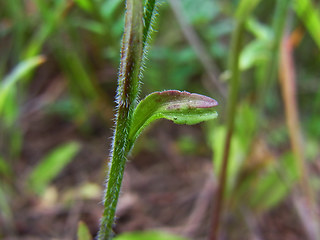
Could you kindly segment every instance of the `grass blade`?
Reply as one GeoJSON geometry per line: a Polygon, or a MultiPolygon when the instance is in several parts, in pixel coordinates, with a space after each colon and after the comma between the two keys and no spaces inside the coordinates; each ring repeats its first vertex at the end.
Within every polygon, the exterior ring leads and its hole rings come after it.
{"type": "Polygon", "coordinates": [[[11,90],[19,80],[20,80],[36,67],[41,64],[46,60],[43,56],[38,56],[26,60],[20,63],[9,75],[4,78],[2,83],[0,86],[0,113],[1,113],[5,103],[5,101],[8,95],[11,90]]]}
{"type": "Polygon", "coordinates": [[[31,190],[39,194],[44,190],[47,186],[61,171],[70,161],[74,159],[75,155],[77,154],[80,149],[80,144],[76,142],[71,142],[64,144],[55,149],[51,152],[42,160],[40,162],[33,170],[29,176],[27,181],[29,186],[31,190]]]}

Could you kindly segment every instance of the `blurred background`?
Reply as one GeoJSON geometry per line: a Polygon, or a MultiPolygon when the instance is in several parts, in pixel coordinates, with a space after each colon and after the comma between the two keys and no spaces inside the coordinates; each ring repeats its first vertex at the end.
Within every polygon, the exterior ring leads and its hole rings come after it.
{"type": "MultiPolygon", "coordinates": [[[[79,220],[85,222],[93,236],[97,234],[102,208],[101,203],[112,133],[120,47],[123,30],[125,0],[0,0],[0,239],[75,239],[79,220]]],[[[315,239],[318,223],[315,209],[320,183],[318,176],[320,169],[320,53],[320,31],[319,2],[310,0],[281,1],[271,0],[260,2],[246,23],[240,58],[241,77],[226,186],[226,209],[222,222],[222,239],[288,239],[315,239]]],[[[217,100],[219,117],[213,121],[192,126],[176,125],[168,121],[158,121],[140,137],[128,162],[117,212],[116,233],[152,229],[158,229],[194,239],[206,239],[209,232],[221,163],[226,127],[229,81],[228,65],[231,35],[236,23],[235,14],[239,0],[170,0],[162,2],[145,68],[140,97],[155,91],[175,89],[204,94],[217,100]]]]}

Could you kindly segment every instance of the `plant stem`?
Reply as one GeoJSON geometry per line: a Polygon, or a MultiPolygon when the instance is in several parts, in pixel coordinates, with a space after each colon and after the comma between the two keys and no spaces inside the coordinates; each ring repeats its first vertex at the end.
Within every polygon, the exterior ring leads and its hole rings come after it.
{"type": "Polygon", "coordinates": [[[157,5],[156,0],[147,0],[146,2],[146,6],[144,12],[144,21],[143,40],[143,44],[144,48],[146,43],[147,43],[148,38],[150,38],[150,32],[152,32],[153,28],[152,30],[153,18],[156,15],[154,15],[157,10],[157,5]]]}
{"type": "Polygon", "coordinates": [[[229,99],[227,111],[227,132],[225,140],[223,155],[222,165],[219,177],[219,183],[216,196],[217,196],[213,211],[212,227],[211,230],[210,240],[217,240],[219,237],[219,232],[221,217],[223,210],[224,206],[225,190],[226,183],[230,149],[231,145],[231,140],[233,132],[234,126],[234,122],[236,114],[236,109],[238,96],[240,75],[239,63],[239,59],[241,50],[242,36],[244,31],[245,24],[245,20],[249,15],[258,2],[258,0],[242,0],[238,8],[236,15],[237,17],[236,26],[232,34],[231,46],[231,50],[229,58],[229,67],[231,75],[231,88],[229,94],[229,99]]]}
{"type": "Polygon", "coordinates": [[[296,91],[296,78],[295,67],[293,59],[293,52],[294,44],[288,35],[283,38],[281,47],[280,70],[281,68],[280,77],[280,84],[285,110],[286,122],[288,129],[292,151],[295,157],[295,161],[296,165],[299,170],[299,191],[294,193],[294,202],[301,221],[310,240],[313,239],[319,239],[319,231],[316,225],[317,225],[319,220],[317,214],[318,210],[315,194],[310,184],[308,177],[308,170],[304,150],[303,138],[300,124],[296,91]],[[296,194],[299,193],[305,198],[304,205],[300,206],[300,208],[304,206],[304,212],[302,215],[300,210],[299,212],[299,204],[296,199],[302,196],[296,194]],[[307,216],[307,223],[305,220],[307,216]]]}
{"type": "Polygon", "coordinates": [[[213,223],[211,231],[211,235],[210,239],[214,240],[218,239],[219,231],[220,220],[222,212],[224,198],[227,173],[229,155],[231,142],[231,138],[233,133],[235,113],[236,107],[236,101],[238,96],[239,80],[239,74],[238,61],[240,53],[241,39],[241,34],[243,26],[240,22],[238,22],[233,36],[232,45],[232,57],[231,55],[232,63],[231,92],[229,93],[229,97],[230,101],[228,105],[228,112],[227,133],[224,146],[223,159],[222,165],[219,177],[219,183],[217,192],[216,196],[217,196],[216,202],[214,207],[213,218],[213,223]]]}
{"type": "MultiPolygon", "coordinates": [[[[275,81],[277,75],[277,71],[279,63],[279,51],[280,45],[284,30],[288,11],[290,2],[289,0],[283,0],[279,1],[276,1],[276,7],[273,19],[272,26],[274,32],[274,36],[271,49],[270,48],[271,54],[269,61],[263,66],[262,73],[262,81],[260,84],[258,91],[260,96],[258,100],[257,107],[258,111],[262,111],[264,105],[266,100],[266,96],[270,93],[270,89],[272,85],[275,81]]],[[[260,112],[259,117],[263,117],[260,112]]]]}
{"type": "Polygon", "coordinates": [[[98,239],[101,240],[107,240],[112,239],[112,226],[114,222],[114,218],[122,181],[127,154],[126,149],[128,134],[130,129],[133,111],[136,106],[139,87],[139,75],[141,67],[142,55],[143,50],[142,39],[143,35],[142,6],[141,0],[127,0],[126,5],[125,28],[122,43],[120,68],[118,80],[117,99],[118,107],[117,105],[116,125],[113,140],[111,154],[111,163],[109,169],[107,188],[104,199],[104,211],[101,221],[98,239]]]}

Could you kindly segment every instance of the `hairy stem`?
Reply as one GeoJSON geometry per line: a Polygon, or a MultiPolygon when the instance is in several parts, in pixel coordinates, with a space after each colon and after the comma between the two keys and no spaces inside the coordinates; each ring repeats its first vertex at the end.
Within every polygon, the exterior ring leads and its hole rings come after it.
{"type": "Polygon", "coordinates": [[[133,110],[136,106],[139,87],[139,75],[141,67],[143,49],[142,42],[143,35],[142,6],[141,0],[127,0],[126,7],[125,28],[122,43],[120,68],[118,80],[117,99],[118,106],[117,107],[116,124],[112,146],[111,155],[111,163],[109,169],[107,188],[104,199],[104,211],[101,221],[98,239],[101,240],[108,240],[113,238],[112,227],[114,222],[114,218],[122,181],[127,154],[126,149],[128,134],[130,130],[133,110]]]}
{"type": "Polygon", "coordinates": [[[157,9],[157,5],[156,0],[147,0],[146,2],[146,6],[144,10],[144,21],[143,40],[143,45],[145,46],[146,43],[152,30],[153,18],[155,16],[157,9]]]}

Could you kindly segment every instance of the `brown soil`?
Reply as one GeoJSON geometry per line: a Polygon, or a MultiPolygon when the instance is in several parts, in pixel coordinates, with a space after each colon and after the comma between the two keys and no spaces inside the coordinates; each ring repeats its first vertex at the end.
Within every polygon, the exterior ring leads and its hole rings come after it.
{"type": "MultiPolygon", "coordinates": [[[[4,232],[3,239],[7,240],[20,239],[76,239],[77,224],[82,219],[89,227],[92,235],[96,235],[99,225],[99,220],[102,210],[101,193],[85,198],[80,196],[76,193],[79,188],[89,182],[99,187],[102,192],[107,163],[107,159],[111,133],[109,127],[98,121],[94,129],[85,134],[71,124],[60,119],[48,119],[40,116],[35,118],[28,125],[25,137],[22,157],[16,165],[15,172],[17,177],[13,197],[11,201],[14,215],[13,226],[0,227],[0,232],[4,232]],[[51,185],[51,196],[46,200],[27,191],[25,184],[25,179],[32,167],[53,147],[70,140],[76,140],[82,143],[82,149],[73,162],[66,167],[51,185]]],[[[211,152],[205,141],[201,126],[178,126],[166,121],[159,121],[140,138],[135,150],[126,167],[121,196],[118,204],[116,225],[114,229],[116,233],[139,230],[156,229],[164,230],[197,240],[207,239],[209,228],[216,181],[212,173],[211,152]],[[192,136],[195,140],[196,147],[190,152],[185,152],[179,148],[177,142],[182,136],[192,136]]],[[[229,212],[225,222],[222,239],[255,239],[286,240],[305,239],[302,228],[289,203],[285,202],[275,209],[266,214],[253,219],[254,225],[244,224],[243,220],[237,215],[229,212]]]]}

